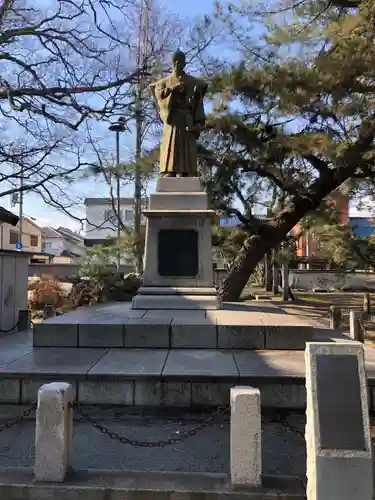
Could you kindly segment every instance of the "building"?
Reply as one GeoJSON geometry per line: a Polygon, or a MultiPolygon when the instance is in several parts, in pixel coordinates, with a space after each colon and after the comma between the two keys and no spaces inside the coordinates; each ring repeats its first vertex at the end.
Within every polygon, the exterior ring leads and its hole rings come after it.
{"type": "Polygon", "coordinates": [[[57,230],[50,227],[42,227],[43,235],[43,244],[42,248],[44,252],[54,256],[53,262],[66,262],[68,263],[84,254],[84,238],[78,234],[64,227],[59,227],[57,230]]]}
{"type": "MultiPolygon", "coordinates": [[[[113,203],[117,204],[117,200],[102,198],[88,198],[85,200],[86,214],[86,218],[84,244],[86,246],[92,246],[105,243],[111,238],[117,238],[117,217],[113,209],[113,203]]],[[[120,210],[121,220],[126,227],[132,228],[134,225],[134,198],[120,198],[120,210]]],[[[142,223],[144,222],[142,217],[142,223]]]]}
{"type": "MultiPolygon", "coordinates": [[[[307,231],[301,234],[301,227],[299,222],[292,230],[292,234],[297,237],[296,246],[296,256],[302,258],[308,259],[315,256],[318,252],[320,243],[318,238],[313,234],[307,231]]],[[[349,196],[338,191],[332,193],[327,201],[327,204],[335,205],[335,206],[338,211],[340,224],[345,225],[349,224],[349,196]]],[[[310,266],[306,264],[308,268],[310,266]]]]}
{"type": "Polygon", "coordinates": [[[20,241],[20,234],[19,221],[15,227],[5,222],[0,224],[0,248],[3,250],[19,250],[37,254],[42,252],[42,229],[32,220],[26,217],[22,217],[22,248],[18,248],[20,241]]]}

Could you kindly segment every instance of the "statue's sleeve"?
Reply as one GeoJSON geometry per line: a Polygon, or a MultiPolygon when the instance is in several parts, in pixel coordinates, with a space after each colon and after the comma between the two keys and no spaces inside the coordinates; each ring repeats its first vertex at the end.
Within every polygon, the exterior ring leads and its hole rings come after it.
{"type": "Polygon", "coordinates": [[[207,91],[208,85],[204,82],[203,82],[199,85],[198,90],[198,92],[197,105],[196,105],[194,121],[203,125],[205,124],[205,120],[206,116],[205,117],[204,102],[204,97],[207,91]]]}
{"type": "Polygon", "coordinates": [[[168,118],[172,93],[172,87],[165,82],[156,82],[154,85],[154,94],[155,98],[158,108],[161,119],[165,122],[169,119],[168,118]]]}

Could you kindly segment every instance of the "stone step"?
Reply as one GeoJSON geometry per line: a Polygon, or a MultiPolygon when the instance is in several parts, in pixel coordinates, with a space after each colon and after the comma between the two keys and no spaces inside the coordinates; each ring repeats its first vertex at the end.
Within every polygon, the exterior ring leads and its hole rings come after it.
{"type": "Polygon", "coordinates": [[[121,314],[113,306],[94,311],[79,311],[52,318],[34,326],[33,333],[33,346],[38,347],[100,347],[135,348],[240,349],[304,350],[307,341],[331,341],[335,339],[345,339],[342,335],[332,330],[320,330],[296,316],[280,313],[278,309],[273,313],[232,310],[192,310],[124,310],[121,314]]]}
{"type": "Polygon", "coordinates": [[[133,470],[127,471],[103,470],[91,468],[86,470],[76,470],[70,475],[68,483],[48,483],[38,484],[33,479],[33,469],[17,467],[12,468],[8,467],[0,472],[0,494],[2,498],[13,499],[21,499],[20,491],[22,488],[22,499],[29,499],[46,498],[53,499],[76,500],[83,497],[98,500],[119,499],[145,500],[166,500],[183,498],[185,500],[254,500],[258,499],[267,500],[281,499],[306,500],[305,489],[302,479],[295,476],[262,476],[262,487],[233,490],[228,474],[223,473],[181,472],[133,470]]]}
{"type": "MultiPolygon", "coordinates": [[[[260,389],[262,397],[262,406],[269,408],[284,408],[300,410],[305,408],[305,380],[304,353],[297,351],[241,351],[143,349],[39,348],[1,366],[0,404],[27,404],[36,400],[38,388],[45,383],[56,381],[68,382],[73,384],[77,401],[83,404],[98,405],[120,405],[151,408],[162,407],[166,408],[179,407],[185,408],[212,407],[229,403],[230,388],[237,385],[249,385],[260,389]]],[[[370,351],[369,355],[371,363],[367,368],[372,402],[375,388],[374,354],[370,351]]]]}

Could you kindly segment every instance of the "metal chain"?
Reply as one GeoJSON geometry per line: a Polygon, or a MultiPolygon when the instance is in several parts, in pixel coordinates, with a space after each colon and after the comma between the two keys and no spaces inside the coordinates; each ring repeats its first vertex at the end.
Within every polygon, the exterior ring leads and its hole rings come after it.
{"type": "Polygon", "coordinates": [[[318,320],[323,319],[328,316],[330,315],[330,310],[327,311],[322,315],[317,318],[318,320]]]}
{"type": "Polygon", "coordinates": [[[0,327],[0,333],[8,333],[12,331],[17,328],[18,328],[20,321],[20,320],[19,318],[15,325],[8,329],[1,329],[0,327]]]}
{"type": "Polygon", "coordinates": [[[357,321],[364,334],[364,336],[367,336],[367,332],[363,323],[363,321],[361,321],[361,320],[357,318],[357,321]]]}
{"type": "Polygon", "coordinates": [[[23,420],[31,414],[37,407],[37,403],[33,402],[30,406],[23,411],[22,414],[15,418],[5,423],[0,425],[0,432],[5,431],[3,430],[11,428],[15,425],[23,420]]]}
{"type": "Polygon", "coordinates": [[[276,413],[271,416],[268,416],[268,421],[269,423],[273,423],[280,424],[285,429],[290,431],[298,435],[304,439],[305,439],[305,432],[300,430],[299,428],[289,423],[286,416],[279,413],[276,414],[276,413]]]}
{"type": "Polygon", "coordinates": [[[178,437],[165,440],[155,441],[141,441],[128,438],[108,429],[108,428],[89,415],[82,409],[78,403],[72,403],[72,407],[80,414],[82,418],[90,423],[97,430],[104,435],[107,435],[110,439],[118,441],[125,444],[137,447],[147,447],[145,448],[163,447],[177,444],[190,437],[195,435],[200,431],[204,429],[218,416],[227,413],[229,410],[229,406],[219,406],[211,415],[211,416],[195,427],[181,432],[178,437]]]}

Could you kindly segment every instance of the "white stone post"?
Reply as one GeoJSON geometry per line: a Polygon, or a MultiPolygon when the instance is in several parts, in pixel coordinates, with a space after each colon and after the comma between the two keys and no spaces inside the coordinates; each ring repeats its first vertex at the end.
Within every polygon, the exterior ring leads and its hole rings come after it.
{"type": "Polygon", "coordinates": [[[372,314],[371,313],[371,302],[370,295],[369,293],[365,293],[364,296],[363,310],[366,315],[372,314]]]}
{"type": "Polygon", "coordinates": [[[340,328],[341,322],[342,317],[341,308],[336,306],[330,306],[330,328],[335,330],[340,328]]]}
{"type": "Polygon", "coordinates": [[[259,389],[250,387],[233,387],[230,394],[231,406],[230,441],[230,457],[231,481],[233,486],[251,486],[255,487],[261,485],[261,402],[259,389]]]}
{"type": "Polygon", "coordinates": [[[353,340],[358,341],[363,343],[364,341],[364,331],[362,325],[363,317],[363,313],[359,311],[350,310],[350,315],[349,321],[350,331],[350,336],[353,340]]]}
{"type": "Polygon", "coordinates": [[[73,418],[73,411],[70,405],[73,401],[73,389],[70,384],[63,382],[53,382],[55,383],[46,384],[41,387],[38,392],[38,404],[36,418],[35,456],[34,473],[34,477],[36,481],[52,482],[63,482],[71,465],[73,418]]]}

